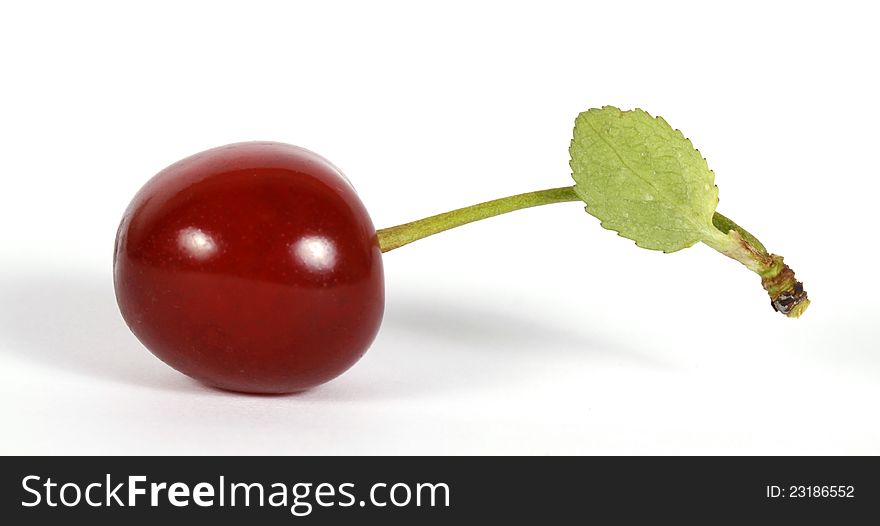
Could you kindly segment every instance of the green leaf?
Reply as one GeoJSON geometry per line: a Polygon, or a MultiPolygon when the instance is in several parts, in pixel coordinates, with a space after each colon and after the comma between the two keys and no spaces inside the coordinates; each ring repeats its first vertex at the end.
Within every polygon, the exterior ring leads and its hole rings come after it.
{"type": "Polygon", "coordinates": [[[573,139],[570,146],[571,166],[577,195],[587,204],[586,211],[601,221],[602,226],[636,242],[639,247],[672,252],[686,248],[708,237],[718,237],[718,232],[711,222],[718,202],[718,190],[714,183],[714,176],[703,157],[681,133],[659,117],[655,118],[642,110],[622,111],[615,107],[607,106],[582,112],[576,120],[573,139]]]}

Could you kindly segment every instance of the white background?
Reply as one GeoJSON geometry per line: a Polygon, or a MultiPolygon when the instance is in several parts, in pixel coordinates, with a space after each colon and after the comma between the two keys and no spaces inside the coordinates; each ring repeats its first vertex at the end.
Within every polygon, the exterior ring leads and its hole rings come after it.
{"type": "Polygon", "coordinates": [[[0,454],[105,454],[880,454],[880,328],[877,271],[878,134],[877,17],[866,2],[738,2],[720,8],[704,2],[494,3],[480,2],[153,2],[137,6],[120,2],[5,3],[0,16],[0,454]],[[302,145],[327,157],[352,179],[378,228],[504,195],[571,183],[567,149],[576,113],[605,104],[646,109],[682,129],[709,160],[722,196],[719,210],[741,223],[789,262],[806,285],[814,304],[800,321],[774,314],[756,275],[702,245],[669,256],[643,250],[609,232],[574,202],[524,211],[461,228],[384,255],[388,307],[381,332],[365,358],[344,376],[302,395],[271,397],[236,395],[205,388],[159,362],[129,333],[116,309],[111,280],[112,243],[119,218],[134,193],[154,172],[191,153],[237,140],[268,139],[302,145]]]}

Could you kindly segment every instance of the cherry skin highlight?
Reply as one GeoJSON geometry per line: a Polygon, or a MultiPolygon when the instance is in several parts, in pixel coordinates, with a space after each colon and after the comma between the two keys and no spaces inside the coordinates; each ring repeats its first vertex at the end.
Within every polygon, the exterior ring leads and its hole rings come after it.
{"type": "Polygon", "coordinates": [[[123,317],[138,339],[155,355],[174,368],[206,384],[233,391],[256,393],[286,393],[304,390],[330,380],[347,370],[364,354],[378,331],[384,308],[383,267],[375,229],[359,197],[340,171],[322,157],[299,147],[277,143],[257,142],[228,145],[196,154],[161,171],[139,191],[125,213],[117,234],[114,258],[114,279],[117,300],[123,317]]]}

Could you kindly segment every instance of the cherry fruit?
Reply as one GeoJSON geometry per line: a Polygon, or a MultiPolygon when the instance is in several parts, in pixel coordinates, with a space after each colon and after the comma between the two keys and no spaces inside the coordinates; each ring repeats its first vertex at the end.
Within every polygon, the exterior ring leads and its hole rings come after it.
{"type": "Polygon", "coordinates": [[[607,227],[645,247],[667,252],[680,250],[701,241],[758,274],[775,310],[797,319],[810,304],[803,287],[781,256],[770,253],[755,236],[715,210],[718,189],[704,159],[678,130],[640,110],[624,111],[608,106],[579,114],[570,150],[575,185],[524,193],[469,206],[377,231],[351,185],[335,167],[318,155],[298,147],[271,142],[234,144],[194,155],[161,171],[137,194],[123,217],[116,240],[114,275],[118,304],[130,328],[154,354],[180,371],[206,383],[229,390],[260,393],[286,393],[307,389],[340,375],[361,357],[377,334],[384,307],[382,253],[461,225],[525,208],[564,202],[580,202],[607,227]]]}
{"type": "Polygon", "coordinates": [[[229,390],[258,393],[286,393],[304,390],[332,379],[351,367],[366,351],[378,331],[384,308],[383,270],[376,229],[353,188],[337,168],[316,154],[296,146],[267,142],[238,143],[198,153],[161,171],[140,190],[126,211],[117,234],[114,259],[114,279],[120,311],[132,331],[149,350],[172,367],[207,384],[229,390]]]}

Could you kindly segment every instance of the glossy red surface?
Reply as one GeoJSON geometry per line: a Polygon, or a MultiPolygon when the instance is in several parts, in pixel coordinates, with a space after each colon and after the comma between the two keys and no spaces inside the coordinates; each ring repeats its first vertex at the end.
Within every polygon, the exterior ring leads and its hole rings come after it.
{"type": "Polygon", "coordinates": [[[298,147],[276,143],[239,143],[198,153],[163,170],[140,190],[124,215],[117,237],[114,259],[114,279],[120,311],[133,332],[148,349],[172,367],[207,384],[229,390],[258,393],[285,393],[303,390],[328,381],[348,369],[364,354],[379,329],[384,307],[383,268],[374,227],[357,194],[338,169],[318,155],[298,147]]]}

